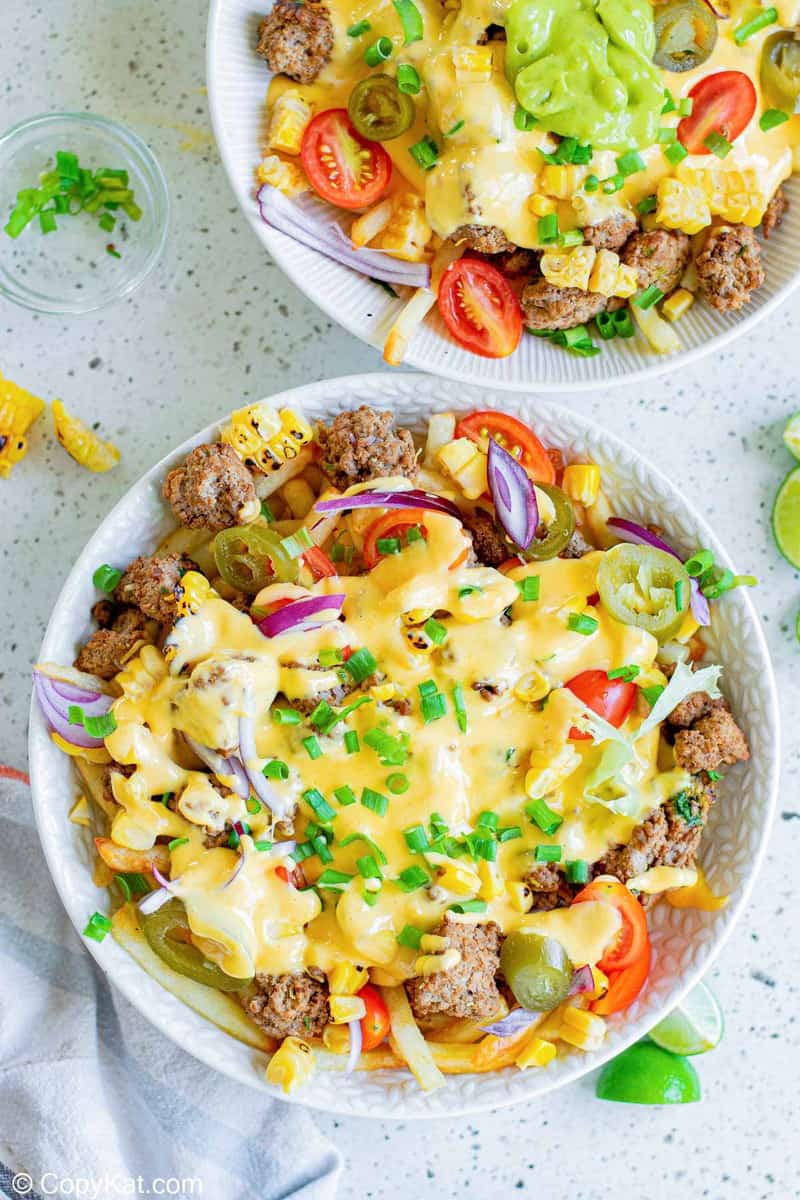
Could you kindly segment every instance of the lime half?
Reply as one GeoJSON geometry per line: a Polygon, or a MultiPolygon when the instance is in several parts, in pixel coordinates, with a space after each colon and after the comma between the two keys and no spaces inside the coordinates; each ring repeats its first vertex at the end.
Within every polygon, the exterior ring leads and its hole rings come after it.
{"type": "Polygon", "coordinates": [[[784,444],[793,456],[800,461],[800,411],[790,417],[784,430],[783,437],[784,444]]]}
{"type": "Polygon", "coordinates": [[[788,474],[779,488],[775,501],[772,514],[772,527],[776,543],[783,556],[795,567],[800,569],[800,465],[788,474]]]}
{"type": "Polygon", "coordinates": [[[687,1059],[670,1053],[650,1042],[638,1042],[603,1067],[597,1082],[596,1095],[603,1100],[650,1105],[689,1103],[700,1100],[701,1094],[699,1079],[693,1066],[687,1059]]]}
{"type": "Polygon", "coordinates": [[[724,1033],[724,1023],[721,1009],[714,995],[706,985],[701,983],[687,995],[682,1003],[650,1032],[650,1039],[660,1047],[675,1054],[692,1056],[714,1049],[719,1043],[724,1033]]]}

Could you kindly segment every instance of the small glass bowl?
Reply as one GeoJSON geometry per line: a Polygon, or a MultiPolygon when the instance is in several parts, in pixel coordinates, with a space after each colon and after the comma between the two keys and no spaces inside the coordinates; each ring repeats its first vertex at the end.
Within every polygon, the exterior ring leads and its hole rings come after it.
{"type": "Polygon", "coordinates": [[[128,128],[107,119],[86,113],[55,113],[36,116],[19,123],[0,136],[0,294],[29,309],[48,314],[73,315],[94,311],[133,292],[154,268],[163,250],[168,230],[170,203],[166,181],[157,160],[144,142],[128,128]],[[15,240],[3,231],[19,190],[38,186],[40,174],[53,167],[58,150],[76,154],[82,166],[92,170],[102,167],[126,170],[142,217],[134,223],[119,209],[115,228],[107,233],[98,225],[98,213],[57,216],[58,230],[43,235],[37,216],[15,240]]]}

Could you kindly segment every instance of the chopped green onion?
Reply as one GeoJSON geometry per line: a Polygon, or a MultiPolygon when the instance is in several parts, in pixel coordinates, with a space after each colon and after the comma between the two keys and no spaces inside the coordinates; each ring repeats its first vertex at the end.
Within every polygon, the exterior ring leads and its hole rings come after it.
{"type": "Polygon", "coordinates": [[[677,580],[674,586],[674,591],[675,607],[678,612],[682,612],[685,606],[684,603],[684,580],[677,580]]]}
{"type": "Polygon", "coordinates": [[[549,807],[543,798],[537,798],[525,805],[526,814],[539,829],[548,836],[552,836],[563,822],[563,818],[549,807]]]}
{"type": "Polygon", "coordinates": [[[663,151],[665,156],[671,164],[676,165],[688,156],[688,150],[678,141],[667,146],[663,151]]]}
{"type": "Polygon", "coordinates": [[[637,307],[643,310],[649,309],[663,299],[664,294],[655,284],[651,284],[636,296],[633,301],[637,307]]]}
{"type": "Polygon", "coordinates": [[[362,20],[348,27],[347,32],[348,37],[356,38],[367,32],[371,29],[371,23],[367,20],[362,20]]]}
{"type": "Polygon", "coordinates": [[[417,525],[408,527],[406,534],[406,540],[408,544],[418,541],[423,540],[423,534],[421,528],[417,525]]]}
{"type": "Polygon", "coordinates": [[[467,840],[471,847],[473,858],[488,861],[496,861],[497,855],[497,844],[493,837],[482,837],[472,834],[467,840]]]}
{"type": "Polygon", "coordinates": [[[616,158],[616,162],[619,175],[626,177],[645,170],[645,163],[638,151],[631,150],[616,158]]]}
{"type": "Polygon", "coordinates": [[[620,173],[608,178],[602,182],[602,190],[604,194],[612,194],[621,190],[625,182],[625,177],[620,173]]]}
{"type": "Polygon", "coordinates": [[[477,825],[487,829],[496,830],[498,826],[499,820],[497,813],[491,810],[482,810],[477,819],[477,825]]]}
{"type": "Polygon", "coordinates": [[[378,754],[383,766],[403,766],[408,759],[408,750],[404,741],[375,726],[366,732],[363,739],[365,743],[378,754]]]}
{"type": "MultiPolygon", "coordinates": [[[[149,884],[141,873],[133,873],[129,872],[114,876],[122,889],[123,882],[132,895],[144,895],[151,891],[149,884]]],[[[125,897],[130,899],[130,896],[125,897]]]]}
{"type": "Polygon", "coordinates": [[[400,554],[402,547],[400,539],[396,537],[389,538],[379,538],[376,543],[376,548],[379,554],[384,555],[400,554]]]}
{"type": "Polygon", "coordinates": [[[269,779],[275,779],[284,781],[289,778],[289,767],[285,762],[279,759],[273,759],[265,764],[262,770],[263,775],[269,779]]]}
{"type": "Polygon", "coordinates": [[[386,780],[386,786],[391,793],[397,795],[403,794],[409,789],[410,785],[408,778],[405,774],[398,772],[389,775],[386,780]]]}
{"type": "Polygon", "coordinates": [[[568,882],[576,884],[584,884],[588,882],[589,878],[589,865],[587,861],[583,860],[568,860],[565,865],[566,875],[568,882]]]}
{"type": "Polygon", "coordinates": [[[303,797],[318,819],[323,822],[332,820],[336,815],[335,811],[332,806],[328,803],[320,791],[315,788],[310,788],[302,793],[303,797]]]}
{"type": "Polygon", "coordinates": [[[458,914],[477,913],[481,913],[486,911],[488,906],[486,901],[474,899],[475,900],[467,900],[449,905],[449,910],[458,914]]]}
{"type": "Polygon", "coordinates": [[[364,58],[368,66],[375,67],[388,60],[391,56],[393,49],[392,41],[387,37],[380,37],[368,47],[364,54],[364,58]]]}
{"type": "Polygon", "coordinates": [[[551,154],[545,152],[540,149],[539,153],[547,164],[574,164],[585,165],[591,161],[592,153],[592,147],[588,144],[580,144],[575,137],[564,137],[555,151],[551,154]]]}
{"type": "Polygon", "coordinates": [[[694,101],[690,95],[681,99],[678,103],[678,113],[682,118],[692,114],[694,101]]]}
{"type": "Polygon", "coordinates": [[[94,912],[91,916],[86,926],[83,931],[84,936],[98,942],[102,942],[107,934],[112,928],[112,923],[110,919],[104,915],[98,912],[94,912]]]}
{"type": "Polygon", "coordinates": [[[511,840],[515,840],[522,837],[522,828],[519,826],[502,827],[497,829],[497,841],[501,844],[511,840]]]}
{"type": "Polygon", "coordinates": [[[344,664],[344,668],[356,683],[361,683],[376,671],[377,662],[373,655],[365,646],[353,652],[344,664]]]}
{"type": "Polygon", "coordinates": [[[734,31],[734,41],[740,46],[752,36],[764,28],[778,21],[778,10],[774,7],[770,7],[763,10],[756,16],[749,21],[737,27],[734,31]]]}
{"type": "Polygon", "coordinates": [[[117,251],[113,244],[108,244],[106,247],[106,253],[110,256],[120,260],[121,254],[117,251]]]}
{"type": "Polygon", "coordinates": [[[459,589],[458,594],[458,599],[463,599],[471,595],[482,593],[482,588],[470,585],[469,586],[465,586],[459,589]]]}
{"type": "Polygon", "coordinates": [[[463,688],[462,684],[455,684],[452,691],[454,709],[458,726],[462,733],[467,732],[468,724],[468,719],[463,688]]]}
{"type": "Polygon", "coordinates": [[[558,862],[561,860],[562,850],[560,845],[551,846],[549,845],[538,845],[535,850],[534,859],[538,862],[558,862]]]}
{"type": "Polygon", "coordinates": [[[358,733],[354,730],[349,730],[345,733],[344,740],[345,751],[349,754],[354,754],[359,752],[360,746],[358,733]]]}
{"type": "Polygon", "coordinates": [[[654,707],[664,690],[664,685],[653,685],[641,689],[641,693],[651,708],[654,707]]]}
{"type": "Polygon", "coordinates": [[[559,233],[558,222],[558,218],[556,213],[550,213],[538,219],[538,241],[544,244],[556,241],[559,233]]]}
{"type": "Polygon", "coordinates": [[[374,856],[370,855],[365,855],[358,858],[356,864],[360,875],[366,879],[384,879],[381,870],[374,856]]]}
{"type": "Polygon", "coordinates": [[[168,842],[168,848],[171,852],[182,845],[189,844],[189,837],[177,837],[168,842]]]}
{"type": "Polygon", "coordinates": [[[762,115],[759,120],[760,129],[764,132],[768,132],[789,120],[789,114],[784,111],[776,109],[768,109],[762,115]]]}
{"type": "Polygon", "coordinates": [[[256,850],[260,852],[267,852],[271,850],[273,846],[272,841],[261,839],[262,840],[257,840],[253,843],[256,850]]]}
{"type": "Polygon", "coordinates": [[[721,773],[715,770],[709,770],[707,773],[709,779],[714,782],[719,781],[722,777],[721,773]]]}
{"type": "Polygon", "coordinates": [[[698,577],[713,567],[714,563],[714,556],[712,551],[708,549],[701,549],[684,563],[685,568],[688,574],[692,577],[698,577]]]}
{"type": "Polygon", "coordinates": [[[328,847],[327,840],[322,834],[315,836],[312,840],[312,845],[322,864],[327,864],[333,861],[333,855],[328,847]]]}
{"type": "Polygon", "coordinates": [[[309,720],[311,724],[321,731],[326,731],[330,726],[331,721],[334,720],[336,715],[326,700],[323,699],[318,703],[309,716],[309,720]]]}
{"type": "Polygon", "coordinates": [[[732,143],[728,140],[716,130],[712,130],[704,140],[703,145],[720,159],[725,159],[732,149],[732,143]]]}
{"type": "Polygon", "coordinates": [[[295,849],[289,854],[293,861],[297,862],[301,862],[308,858],[313,856],[315,852],[312,843],[309,841],[297,844],[295,849]]]}
{"type": "Polygon", "coordinates": [[[412,95],[419,94],[421,87],[421,83],[419,75],[416,69],[413,65],[404,63],[398,66],[396,83],[397,82],[398,90],[402,93],[412,95]]]}
{"type": "Polygon", "coordinates": [[[110,712],[96,716],[87,716],[79,705],[69,705],[68,710],[69,724],[80,724],[92,738],[105,738],[116,730],[117,724],[114,714],[110,712]]]}
{"type": "Polygon", "coordinates": [[[433,679],[429,679],[418,685],[418,691],[421,697],[423,698],[427,696],[436,694],[438,691],[438,686],[433,679]]]}
{"type": "Polygon", "coordinates": [[[436,836],[447,832],[449,827],[443,816],[439,812],[435,812],[428,818],[432,833],[436,836]]]}
{"type": "Polygon", "coordinates": [[[404,35],[404,44],[408,45],[423,39],[424,31],[422,15],[413,0],[393,0],[393,4],[399,15],[404,35]]]}
{"type": "Polygon", "coordinates": [[[386,865],[388,860],[386,856],[375,841],[365,834],[358,832],[347,836],[339,842],[339,846],[343,848],[355,841],[363,841],[370,849],[376,858],[381,864],[386,865]]]}
{"type": "Polygon", "coordinates": [[[335,564],[345,560],[345,547],[341,542],[337,541],[332,544],[330,554],[331,559],[335,564]]]}
{"type": "Polygon", "coordinates": [[[327,668],[342,664],[342,652],[337,648],[331,647],[329,648],[324,648],[319,651],[318,658],[320,665],[327,668]]]}
{"type": "Polygon", "coordinates": [[[299,527],[294,534],[281,539],[281,545],[291,559],[300,558],[305,551],[314,546],[314,543],[308,530],[304,527],[299,527]]]}
{"type": "Polygon", "coordinates": [[[39,217],[41,233],[46,234],[57,231],[57,223],[54,211],[47,210],[40,212],[39,217]]]}
{"type": "Polygon", "coordinates": [[[302,743],[310,759],[315,760],[323,755],[323,751],[316,736],[312,735],[303,739],[302,743]]]}
{"type": "Polygon", "coordinates": [[[396,882],[403,892],[410,893],[420,888],[429,886],[431,881],[429,874],[418,865],[414,865],[407,868],[400,872],[396,882]]]}
{"type": "Polygon", "coordinates": [[[106,593],[110,595],[116,588],[123,574],[117,569],[112,567],[108,564],[103,564],[95,570],[92,578],[94,586],[106,593]]]}
{"type": "Polygon", "coordinates": [[[541,578],[537,575],[530,575],[515,582],[522,601],[530,602],[539,600],[540,594],[541,578]]]}
{"type": "Polygon", "coordinates": [[[598,620],[586,614],[570,613],[567,619],[567,627],[572,631],[580,634],[584,636],[588,636],[594,633],[599,626],[598,620]]]}
{"type": "Polygon", "coordinates": [[[345,807],[356,803],[356,797],[354,792],[349,785],[344,785],[334,789],[333,795],[341,806],[345,807]]]}
{"type": "Polygon", "coordinates": [[[668,89],[664,89],[664,103],[661,110],[662,115],[666,114],[670,112],[676,111],[677,106],[672,95],[668,89]]]}
{"type": "Polygon", "coordinates": [[[445,137],[452,137],[463,128],[465,123],[463,119],[457,122],[447,131],[444,134],[445,137]]]}
{"type": "Polygon", "coordinates": [[[536,119],[532,113],[518,105],[515,110],[513,119],[515,128],[522,132],[529,132],[536,126],[536,119]]]}
{"type": "Polygon", "coordinates": [[[735,578],[733,573],[728,567],[710,573],[708,582],[701,580],[701,590],[704,596],[709,599],[716,599],[735,586],[735,578]]]}
{"type": "Polygon", "coordinates": [[[598,176],[592,173],[587,176],[584,182],[584,190],[589,193],[595,192],[599,189],[600,183],[598,176]]]}
{"type": "Polygon", "coordinates": [[[609,680],[623,679],[626,682],[632,682],[640,673],[640,666],[633,664],[607,671],[607,676],[609,680]]]}
{"type": "Polygon", "coordinates": [[[595,323],[598,331],[601,337],[606,340],[611,340],[616,337],[617,333],[612,314],[604,311],[600,311],[595,318],[595,323]]]}
{"type": "Polygon", "coordinates": [[[635,336],[635,327],[629,309],[625,307],[613,313],[612,317],[618,337],[629,338],[635,336]]]}
{"type": "Polygon", "coordinates": [[[113,231],[117,220],[108,212],[101,214],[98,224],[105,232],[109,232],[113,231]]]}
{"type": "Polygon", "coordinates": [[[447,640],[448,632],[447,627],[431,616],[426,622],[424,626],[424,631],[430,639],[435,645],[441,645],[447,640]]]}
{"type": "Polygon", "coordinates": [[[362,791],[361,800],[361,805],[381,816],[385,815],[388,808],[388,798],[384,795],[368,787],[364,787],[362,791]]]}
{"type": "Polygon", "coordinates": [[[583,245],[584,240],[583,233],[580,229],[574,229],[559,233],[557,240],[557,244],[562,247],[566,247],[579,245],[583,245]]]}
{"type": "Polygon", "coordinates": [[[668,145],[677,141],[677,134],[675,126],[660,128],[657,133],[657,142],[660,144],[664,144],[668,145]]]}
{"type": "Polygon", "coordinates": [[[422,852],[428,850],[430,846],[427,834],[421,823],[407,828],[402,832],[408,848],[412,853],[422,852]]]}
{"type": "Polygon", "coordinates": [[[356,876],[352,874],[331,869],[327,869],[322,872],[317,881],[317,886],[326,888],[342,889],[356,876]]]}
{"type": "Polygon", "coordinates": [[[409,152],[420,167],[424,170],[430,170],[437,164],[439,152],[437,145],[430,136],[426,134],[419,142],[412,144],[409,148],[409,152]]]}
{"type": "Polygon", "coordinates": [[[274,515],[270,506],[266,501],[261,501],[260,506],[260,514],[268,523],[272,523],[275,519],[274,515]]]}
{"type": "Polygon", "coordinates": [[[407,923],[396,937],[397,942],[402,946],[415,950],[420,949],[421,941],[424,931],[407,923]]]}
{"type": "Polygon", "coordinates": [[[443,693],[435,693],[437,694],[425,696],[422,701],[421,708],[424,723],[428,724],[445,716],[446,714],[446,701],[443,693]]]}
{"type": "Polygon", "coordinates": [[[647,214],[655,211],[657,207],[657,200],[655,195],[650,195],[641,200],[636,206],[638,212],[642,215],[647,215],[647,214]]]}
{"type": "Polygon", "coordinates": [[[253,815],[260,813],[262,808],[261,804],[257,798],[253,796],[249,796],[246,801],[246,808],[248,812],[253,815]]]}
{"type": "Polygon", "coordinates": [[[302,715],[296,710],[289,708],[272,708],[272,719],[274,723],[287,726],[300,724],[302,720],[302,715]]]}

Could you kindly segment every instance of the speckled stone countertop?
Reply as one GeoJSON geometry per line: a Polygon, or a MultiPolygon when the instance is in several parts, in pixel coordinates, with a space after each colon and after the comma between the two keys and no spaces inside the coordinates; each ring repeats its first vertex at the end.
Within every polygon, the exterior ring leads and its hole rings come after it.
{"type": "MultiPolygon", "coordinates": [[[[257,245],[235,206],[213,145],[204,99],[204,5],[195,2],[86,4],[86,0],[6,0],[0,6],[0,126],[47,109],[88,110],[124,120],[148,140],[166,171],[175,205],[168,257],[140,294],[100,315],[67,322],[38,318],[0,301],[0,372],[45,398],[58,397],[122,448],[122,465],[106,475],[90,476],[65,456],[42,419],[34,429],[30,455],[9,481],[0,481],[1,546],[0,761],[24,765],[30,673],[52,603],[73,559],[108,509],[164,450],[233,406],[322,376],[380,369],[380,356],[333,326],[287,282],[257,245]]],[[[762,582],[755,596],[774,658],[783,707],[785,757],[778,818],[755,897],[709,979],[726,1011],[727,1035],[716,1051],[698,1061],[705,1103],[681,1108],[640,1109],[597,1102],[591,1078],[538,1104],[481,1117],[400,1125],[318,1117],[348,1158],[342,1200],[395,1200],[409,1196],[602,1200],[617,1194],[633,1200],[788,1200],[799,1195],[797,1143],[798,1024],[800,940],[794,867],[800,856],[800,652],[792,631],[800,600],[800,579],[773,547],[768,523],[772,496],[791,462],[779,439],[786,416],[799,408],[800,321],[794,300],[751,336],[679,376],[565,401],[607,424],[671,474],[714,525],[740,568],[756,573],[762,582]]]]}

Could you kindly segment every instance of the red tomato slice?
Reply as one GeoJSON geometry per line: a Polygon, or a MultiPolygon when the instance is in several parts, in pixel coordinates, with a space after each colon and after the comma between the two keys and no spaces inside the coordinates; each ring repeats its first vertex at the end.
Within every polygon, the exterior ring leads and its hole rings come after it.
{"type": "Polygon", "coordinates": [[[463,258],[452,263],[442,275],[438,292],[438,306],[449,332],[458,344],[478,355],[490,358],[501,358],[509,355],[516,349],[522,334],[522,313],[518,302],[505,277],[489,263],[474,258],[463,258]]]}
{"type": "Polygon", "coordinates": [[[591,1004],[591,1010],[599,1015],[610,1015],[628,1008],[638,996],[644,986],[649,973],[651,957],[649,941],[646,949],[635,963],[621,971],[609,973],[609,985],[607,993],[591,1004]]]}
{"type": "Polygon", "coordinates": [[[367,984],[356,994],[364,1001],[366,1008],[365,1016],[361,1019],[362,1041],[362,1051],[367,1051],[375,1048],[385,1039],[390,1029],[390,1019],[388,1009],[380,993],[374,986],[367,984]]]}
{"type": "Polygon", "coordinates": [[[284,882],[288,883],[297,890],[301,890],[307,887],[307,884],[301,864],[297,864],[290,873],[284,866],[280,865],[276,868],[276,873],[284,882]]]}
{"type": "Polygon", "coordinates": [[[649,965],[650,944],[646,916],[642,906],[627,887],[615,880],[601,878],[594,881],[580,891],[572,903],[595,901],[609,904],[617,910],[622,920],[621,928],[611,948],[606,950],[598,965],[605,974],[620,972],[633,967],[645,957],[649,965]]]}
{"type": "Polygon", "coordinates": [[[303,553],[302,558],[311,571],[315,579],[338,576],[338,572],[336,567],[329,557],[320,547],[314,546],[303,553]]]}
{"type": "Polygon", "coordinates": [[[406,510],[392,510],[370,524],[365,533],[362,555],[365,565],[370,569],[376,565],[382,557],[377,547],[377,541],[394,537],[401,538],[410,526],[420,527],[424,538],[427,534],[424,525],[426,513],[423,509],[408,509],[406,510]]]}
{"type": "Polygon", "coordinates": [[[509,571],[518,567],[524,565],[524,560],[518,556],[514,556],[505,560],[497,568],[499,572],[505,574],[509,571]]]}
{"type": "Polygon", "coordinates": [[[315,116],[306,128],[301,145],[301,157],[304,169],[314,190],[324,199],[344,209],[357,209],[371,205],[383,195],[389,186],[392,172],[392,161],[380,143],[368,141],[359,135],[350,122],[346,109],[328,109],[315,116]]]}
{"type": "Polygon", "coordinates": [[[711,153],[705,142],[710,133],[717,132],[731,143],[741,134],[752,118],[757,104],[756,92],[750,77],[739,71],[731,70],[713,73],[700,80],[689,92],[693,105],[691,114],[680,121],[677,128],[678,139],[691,154],[704,155],[711,153]]]}
{"type": "Polygon", "coordinates": [[[486,450],[489,438],[493,438],[505,449],[519,459],[532,479],[540,483],[554,484],[556,479],[556,469],[549,453],[535,435],[525,424],[509,414],[487,410],[479,410],[469,415],[458,423],[455,432],[456,437],[467,437],[486,450]]]}
{"type": "MultiPolygon", "coordinates": [[[[577,675],[565,685],[594,712],[617,729],[622,725],[632,709],[636,696],[636,685],[621,679],[609,680],[607,673],[601,670],[588,670],[577,675]]],[[[568,738],[575,740],[591,740],[591,734],[583,732],[572,726],[568,738]]]]}

